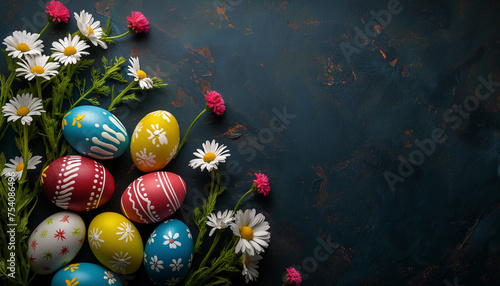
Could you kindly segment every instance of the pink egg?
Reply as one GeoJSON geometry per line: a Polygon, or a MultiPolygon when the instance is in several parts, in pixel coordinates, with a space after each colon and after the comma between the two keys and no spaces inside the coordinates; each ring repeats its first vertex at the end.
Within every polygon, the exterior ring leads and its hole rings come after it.
{"type": "Polygon", "coordinates": [[[53,203],[62,208],[74,211],[86,211],[94,209],[104,204],[111,199],[115,190],[115,182],[109,171],[101,164],[89,158],[77,155],[71,155],[62,157],[53,161],[44,170],[40,182],[43,190],[45,194],[53,203]]]}
{"type": "Polygon", "coordinates": [[[144,223],[148,224],[163,221],[176,211],[180,207],[184,200],[186,195],[186,186],[184,181],[179,175],[169,172],[153,172],[140,177],[130,184],[121,197],[121,211],[131,220],[138,223],[144,223]]]}

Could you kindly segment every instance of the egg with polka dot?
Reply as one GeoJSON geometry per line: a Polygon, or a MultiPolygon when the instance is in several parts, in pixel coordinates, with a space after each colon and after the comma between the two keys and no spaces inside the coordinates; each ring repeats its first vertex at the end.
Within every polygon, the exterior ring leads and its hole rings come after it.
{"type": "Polygon", "coordinates": [[[158,225],[150,236],[146,243],[144,253],[144,267],[149,278],[157,285],[175,285],[182,281],[188,273],[191,267],[193,258],[193,241],[191,231],[182,221],[175,219],[170,219],[158,225]]]}
{"type": "Polygon", "coordinates": [[[28,244],[27,257],[30,263],[30,270],[38,274],[50,274],[55,272],[69,263],[77,255],[81,248],[86,235],[86,228],[83,220],[78,214],[71,212],[64,211],[53,214],[42,221],[33,231],[27,241],[28,244]]]}
{"type": "Polygon", "coordinates": [[[174,157],[179,144],[180,134],[178,122],[172,114],[163,110],[158,110],[148,114],[142,118],[136,126],[131,137],[130,150],[134,165],[140,170],[144,172],[149,172],[158,171],[164,168],[174,157]]]}
{"type": "Polygon", "coordinates": [[[45,194],[54,204],[64,209],[80,212],[81,211],[88,211],[101,206],[111,199],[115,190],[115,181],[112,175],[103,165],[96,161],[89,158],[78,155],[69,155],[57,159],[50,163],[43,171],[40,179],[40,183],[45,194]]]}
{"type": "Polygon", "coordinates": [[[142,176],[133,181],[123,193],[121,197],[121,210],[129,219],[135,222],[148,224],[163,221],[179,209],[185,198],[186,194],[186,185],[183,179],[175,173],[162,171],[149,173],[142,176]]]}
{"type": "Polygon", "coordinates": [[[70,264],[56,272],[52,279],[51,286],[66,286],[70,285],[87,286],[107,286],[111,285],[116,286],[122,286],[122,283],[115,273],[99,265],[86,262],[78,262],[70,264]]]}
{"type": "Polygon", "coordinates": [[[99,107],[86,105],[76,107],[67,112],[63,118],[62,123],[62,133],[69,144],[79,153],[94,159],[103,160],[111,159],[119,157],[127,150],[129,143],[129,138],[126,129],[119,119],[108,111],[99,107]]]}

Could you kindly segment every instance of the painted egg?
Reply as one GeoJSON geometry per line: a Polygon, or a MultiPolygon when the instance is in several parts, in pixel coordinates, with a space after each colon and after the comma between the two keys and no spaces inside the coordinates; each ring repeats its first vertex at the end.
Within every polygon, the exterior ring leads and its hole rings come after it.
{"type": "Polygon", "coordinates": [[[140,120],[133,133],[130,146],[131,154],[134,163],[137,168],[144,172],[149,172],[161,170],[171,161],[177,150],[179,142],[180,134],[179,127],[176,119],[170,112],[159,110],[150,113],[140,120]]]}
{"type": "Polygon", "coordinates": [[[85,224],[81,217],[77,214],[70,212],[59,212],[50,216],[40,223],[32,233],[28,240],[29,247],[27,252],[27,256],[31,264],[31,270],[39,274],[50,274],[55,272],[69,263],[77,254],[81,248],[85,237],[85,224]]]}
{"type": "Polygon", "coordinates": [[[104,204],[111,199],[115,190],[115,182],[109,171],[101,164],[89,158],[77,155],[71,155],[59,158],[50,163],[44,170],[40,179],[40,183],[45,194],[53,203],[62,208],[74,211],[86,211],[94,209],[104,204]]]}
{"type": "Polygon", "coordinates": [[[53,277],[51,282],[51,286],[65,286],[69,285],[88,286],[107,286],[112,285],[117,286],[121,286],[122,284],[120,280],[113,272],[99,265],[91,263],[81,262],[71,264],[59,270],[53,277]]]}
{"type": "Polygon", "coordinates": [[[66,113],[62,121],[63,135],[70,145],[78,152],[83,155],[91,157],[95,159],[110,159],[118,157],[124,153],[128,147],[129,139],[127,132],[123,124],[112,114],[106,110],[96,106],[78,106],[66,113]]]}
{"type": "Polygon", "coordinates": [[[179,175],[169,172],[154,172],[143,175],[131,183],[121,196],[121,211],[131,220],[138,223],[153,223],[165,220],[179,208],[185,199],[186,193],[186,185],[184,181],[179,175]]]}
{"type": "Polygon", "coordinates": [[[181,281],[187,274],[191,266],[193,257],[193,242],[190,230],[184,223],[179,220],[174,219],[170,219],[158,225],[149,238],[145,246],[144,257],[144,262],[146,273],[153,282],[159,285],[165,285],[163,284],[174,285],[181,281]]]}
{"type": "Polygon", "coordinates": [[[92,251],[96,258],[106,267],[120,274],[130,274],[134,272],[140,267],[143,257],[143,246],[141,237],[137,229],[127,218],[120,214],[112,212],[105,212],[96,216],[90,223],[88,231],[88,240],[92,251]]]}

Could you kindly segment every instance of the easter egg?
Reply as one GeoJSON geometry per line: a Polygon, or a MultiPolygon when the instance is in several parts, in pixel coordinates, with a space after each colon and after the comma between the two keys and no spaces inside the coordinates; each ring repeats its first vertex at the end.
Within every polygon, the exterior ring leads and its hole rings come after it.
{"type": "Polygon", "coordinates": [[[66,113],[62,121],[62,126],[63,134],[68,143],[80,154],[91,157],[95,159],[111,159],[116,158],[123,154],[128,147],[129,139],[127,132],[123,124],[112,114],[106,110],[96,106],[78,106],[66,113]]]}
{"type": "Polygon", "coordinates": [[[53,203],[62,208],[74,211],[86,211],[94,209],[104,204],[111,199],[115,190],[115,182],[109,171],[101,164],[89,158],[77,155],[71,155],[59,158],[50,163],[43,171],[41,176],[40,183],[45,194],[53,203]]]}
{"type": "Polygon", "coordinates": [[[112,285],[117,286],[121,286],[122,284],[120,280],[113,272],[99,265],[85,262],[80,262],[71,264],[59,270],[53,277],[51,282],[51,286],[65,286],[69,285],[88,286],[107,286],[112,285]]]}
{"type": "Polygon", "coordinates": [[[133,181],[123,193],[121,199],[121,211],[131,220],[140,223],[153,223],[165,220],[179,208],[185,199],[186,193],[186,185],[184,181],[179,175],[169,172],[153,172],[142,176],[133,181]]]}
{"type": "Polygon", "coordinates": [[[184,223],[176,219],[170,219],[158,225],[150,236],[146,243],[144,253],[144,264],[146,272],[149,277],[155,284],[162,285],[167,282],[170,285],[174,285],[181,281],[187,274],[191,266],[193,257],[193,242],[190,230],[184,223]]]}
{"type": "Polygon", "coordinates": [[[131,140],[130,149],[132,158],[135,165],[140,171],[147,172],[158,171],[165,167],[171,160],[174,156],[178,147],[180,135],[179,127],[177,121],[173,115],[166,111],[159,110],[150,113],[140,120],[133,132],[131,140]]]}
{"type": "Polygon", "coordinates": [[[127,218],[120,214],[112,212],[105,212],[96,216],[91,222],[88,229],[88,238],[89,244],[94,255],[104,266],[120,274],[130,274],[134,272],[140,267],[143,257],[143,246],[141,236],[137,229],[127,218]]]}
{"type": "Polygon", "coordinates": [[[59,212],[50,216],[40,223],[32,233],[28,240],[28,246],[27,256],[31,264],[31,270],[39,274],[50,274],[55,272],[62,267],[68,264],[77,254],[81,248],[85,237],[85,224],[81,217],[77,214],[70,212],[59,212]]]}

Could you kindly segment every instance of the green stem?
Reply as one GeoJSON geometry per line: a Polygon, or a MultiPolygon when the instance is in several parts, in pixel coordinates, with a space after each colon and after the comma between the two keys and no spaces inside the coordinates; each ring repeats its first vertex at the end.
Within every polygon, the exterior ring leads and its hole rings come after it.
{"type": "Polygon", "coordinates": [[[79,99],[73,103],[69,109],[70,110],[77,106],[79,103],[81,101],[86,98],[86,96],[92,92],[100,82],[105,82],[105,79],[111,74],[115,71],[119,70],[119,66],[124,62],[118,62],[111,68],[106,72],[102,79],[101,79],[96,83],[94,83],[92,87],[86,92],[82,95],[81,95],[79,99]]]}
{"type": "Polygon", "coordinates": [[[186,133],[181,141],[179,146],[173,158],[174,159],[178,154],[181,149],[185,143],[190,132],[192,128],[197,121],[206,111],[206,109],[203,109],[200,113],[194,120],[191,124],[186,133]]]}
{"type": "Polygon", "coordinates": [[[40,79],[39,77],[36,77],[36,85],[39,99],[42,99],[42,91],[40,79]]]}
{"type": "Polygon", "coordinates": [[[124,95],[137,83],[136,81],[132,81],[118,96],[113,99],[109,107],[108,106],[108,111],[112,111],[113,107],[118,103],[123,96],[124,95]]]}
{"type": "Polygon", "coordinates": [[[50,25],[50,21],[48,21],[44,28],[42,30],[39,34],[41,36],[46,30],[49,26],[50,25]]]}
{"type": "Polygon", "coordinates": [[[223,231],[217,231],[216,235],[209,250],[202,261],[199,267],[199,269],[203,268],[204,264],[205,265],[211,254],[215,248],[221,236],[222,232],[223,231]]]}
{"type": "Polygon", "coordinates": [[[106,37],[102,40],[108,40],[120,38],[129,34],[130,33],[129,29],[128,31],[120,35],[111,37],[106,37]]]}
{"type": "Polygon", "coordinates": [[[235,213],[236,213],[236,209],[237,211],[239,205],[245,197],[253,191],[253,188],[252,188],[244,194],[239,200],[236,205],[233,211],[235,213]]]}
{"type": "Polygon", "coordinates": [[[29,158],[28,142],[29,138],[28,137],[28,130],[29,126],[27,124],[23,125],[23,151],[22,149],[23,155],[23,170],[22,174],[19,185],[20,184],[19,188],[21,189],[26,179],[27,175],[27,170],[29,158]]]}

